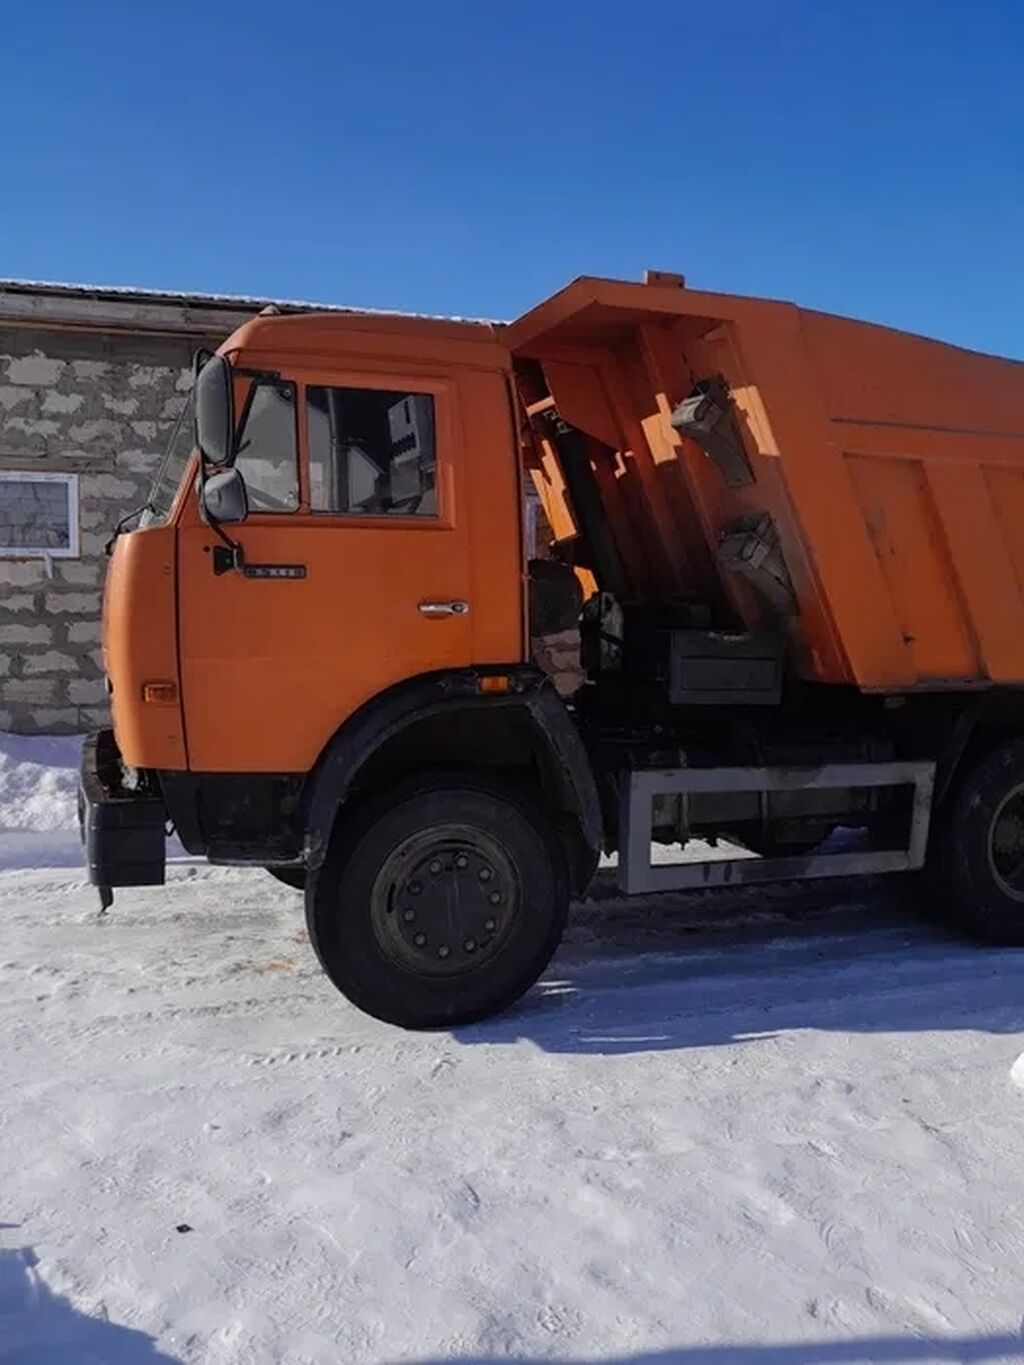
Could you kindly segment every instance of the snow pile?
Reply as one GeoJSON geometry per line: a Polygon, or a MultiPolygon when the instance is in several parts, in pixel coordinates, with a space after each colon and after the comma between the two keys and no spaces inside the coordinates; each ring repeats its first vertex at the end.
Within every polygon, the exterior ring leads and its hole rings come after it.
{"type": "Polygon", "coordinates": [[[1024,1052],[1016,1060],[1011,1068],[1010,1075],[1011,1082],[1019,1088],[1024,1090],[1024,1052]]]}
{"type": "Polygon", "coordinates": [[[25,736],[0,733],[0,867],[74,864],[80,861],[77,821],[77,796],[78,768],[82,739],[75,736],[25,736]]]}
{"type": "Polygon", "coordinates": [[[0,830],[28,830],[43,832],[76,828],[76,805],[77,777],[82,740],[74,736],[25,736],[0,733],[0,830]]]}

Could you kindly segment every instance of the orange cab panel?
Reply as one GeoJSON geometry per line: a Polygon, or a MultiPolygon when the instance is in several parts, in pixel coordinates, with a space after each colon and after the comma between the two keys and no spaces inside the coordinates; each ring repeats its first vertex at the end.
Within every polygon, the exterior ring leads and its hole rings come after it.
{"type": "Polygon", "coordinates": [[[173,526],[147,528],[118,538],[108,567],[103,610],[104,665],[112,686],[111,707],[120,749],[125,762],[133,767],[178,770],[186,768],[186,755],[183,737],[177,657],[175,594],[176,533],[173,526]]]}
{"type": "MultiPolygon", "coordinates": [[[[276,390],[249,402],[267,409],[271,444],[243,416],[238,467],[249,487],[250,515],[244,523],[224,528],[242,549],[244,568],[228,567],[225,546],[199,515],[194,495],[185,503],[179,522],[179,631],[189,768],[198,772],[305,773],[336,729],[364,702],[413,675],[483,663],[518,662],[523,656],[523,577],[520,542],[520,498],[506,376],[500,369],[458,364],[458,347],[450,344],[439,361],[436,344],[410,337],[404,358],[347,354],[367,349],[362,336],[337,341],[343,358],[275,354],[276,390]]],[[[270,359],[250,348],[232,354],[237,369],[271,369],[270,359]]]]}

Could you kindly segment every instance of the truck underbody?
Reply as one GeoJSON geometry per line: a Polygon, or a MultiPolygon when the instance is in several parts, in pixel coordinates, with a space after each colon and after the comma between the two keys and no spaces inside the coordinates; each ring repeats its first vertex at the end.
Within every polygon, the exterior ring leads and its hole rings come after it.
{"type": "Polygon", "coordinates": [[[172,827],[188,852],[222,863],[293,869],[296,877],[319,865],[340,809],[387,788],[409,772],[476,769],[485,753],[487,770],[509,778],[543,802],[562,832],[576,894],[584,894],[601,853],[618,855],[618,883],[626,894],[751,882],[914,870],[924,863],[933,802],[945,794],[965,753],[1012,731],[1019,695],[883,698],[837,688],[793,687],[776,707],[672,706],[656,686],[645,687],[642,698],[625,699],[619,686],[586,685],[566,707],[539,670],[522,667],[512,672],[428,676],[405,685],[376,707],[387,719],[366,714],[340,732],[311,774],[131,772],[124,768],[111,730],[92,738],[86,750],[84,787],[92,810],[90,865],[97,884],[130,885],[163,881],[165,828],[172,827]],[[737,855],[650,865],[651,844],[682,847],[692,840],[734,846],[737,855]],[[817,851],[837,828],[864,831],[862,850],[817,851]],[[479,693],[481,681],[497,677],[513,681],[506,694],[479,693]]]}

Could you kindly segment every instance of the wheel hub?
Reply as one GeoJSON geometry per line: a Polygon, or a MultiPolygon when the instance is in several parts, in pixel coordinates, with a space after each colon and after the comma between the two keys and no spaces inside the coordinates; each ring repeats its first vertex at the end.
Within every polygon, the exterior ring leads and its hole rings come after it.
{"type": "Polygon", "coordinates": [[[505,942],[519,913],[519,884],[515,869],[504,849],[486,833],[466,828],[427,831],[406,841],[389,856],[377,877],[373,894],[373,925],[379,944],[392,959],[419,974],[453,976],[479,969],[505,942]]]}
{"type": "Polygon", "coordinates": [[[992,821],[989,844],[989,860],[994,875],[1004,893],[1017,901],[1024,901],[1024,786],[1010,792],[999,807],[992,821]]]}

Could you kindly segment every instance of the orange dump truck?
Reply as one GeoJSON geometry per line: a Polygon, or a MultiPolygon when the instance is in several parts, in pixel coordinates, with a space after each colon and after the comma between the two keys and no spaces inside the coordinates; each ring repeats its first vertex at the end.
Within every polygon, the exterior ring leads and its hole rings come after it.
{"type": "Polygon", "coordinates": [[[641,284],[582,278],[508,326],[354,313],[272,312],[254,318],[197,363],[192,401],[137,526],[115,539],[106,588],[103,634],[114,726],[87,741],[81,802],[89,871],[107,904],[113,887],[163,882],[166,828],[211,862],[256,864],[304,890],[309,933],[326,974],[352,1002],[381,1018],[416,1028],[481,1018],[510,1004],[538,978],[559,940],[571,897],[584,894],[602,853],[616,854],[624,894],[923,869],[922,900],[990,941],[1024,943],[1024,369],[1017,363],[780,303],[693,291],[677,276],[653,273],[641,284]],[[697,863],[671,854],[696,836],[737,846],[718,860],[697,863]],[[839,826],[860,836],[826,842],[839,826]]]}

